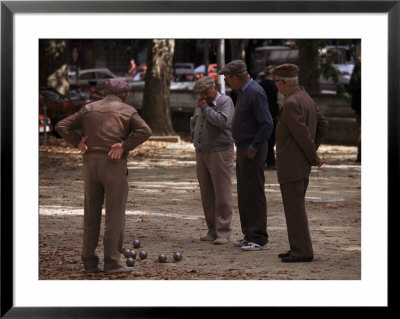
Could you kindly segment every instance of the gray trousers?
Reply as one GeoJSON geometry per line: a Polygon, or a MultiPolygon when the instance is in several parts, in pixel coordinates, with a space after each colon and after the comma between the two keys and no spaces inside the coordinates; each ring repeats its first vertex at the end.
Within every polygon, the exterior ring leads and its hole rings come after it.
{"type": "Polygon", "coordinates": [[[203,208],[209,235],[215,238],[225,238],[229,239],[231,232],[232,208],[232,175],[234,152],[233,147],[227,150],[216,152],[196,152],[196,163],[197,175],[199,183],[203,208]]]}
{"type": "Polygon", "coordinates": [[[125,211],[128,191],[127,172],[126,162],[119,160],[115,160],[104,158],[84,158],[83,163],[84,191],[84,227],[82,259],[85,269],[93,269],[99,264],[99,258],[95,251],[99,241],[102,207],[105,199],[105,222],[104,245],[104,270],[114,269],[121,266],[120,259],[120,251],[122,247],[125,225],[125,211]]]}
{"type": "Polygon", "coordinates": [[[287,227],[288,237],[290,248],[290,255],[297,257],[309,257],[313,256],[313,249],[309,230],[307,214],[305,208],[305,196],[309,181],[309,177],[300,180],[288,183],[280,184],[281,191],[287,227]]]}
{"type": "Polygon", "coordinates": [[[247,156],[248,145],[238,145],[237,150],[236,169],[238,201],[239,213],[242,231],[244,236],[244,240],[256,243],[260,245],[264,245],[268,242],[267,225],[267,205],[264,187],[265,182],[264,167],[268,149],[268,145],[266,141],[260,148],[253,159],[249,159],[247,156]]]}

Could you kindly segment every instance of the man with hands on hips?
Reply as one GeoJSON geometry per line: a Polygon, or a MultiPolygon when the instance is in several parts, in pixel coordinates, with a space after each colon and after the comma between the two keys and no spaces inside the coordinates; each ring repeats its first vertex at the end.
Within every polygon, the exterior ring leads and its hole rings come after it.
{"type": "Polygon", "coordinates": [[[99,241],[102,207],[105,201],[104,262],[104,273],[124,273],[133,271],[133,267],[126,267],[120,263],[120,254],[123,242],[125,225],[125,211],[128,192],[127,169],[127,158],[129,152],[147,140],[151,134],[151,129],[139,115],[136,109],[125,103],[131,89],[127,82],[118,78],[113,78],[106,82],[103,99],[86,105],[81,110],[57,123],[55,128],[65,141],[77,147],[83,158],[84,200],[84,226],[82,258],[84,268],[86,273],[97,273],[101,271],[99,265],[99,258],[95,251],[99,241]],[[79,131],[83,131],[83,139],[79,131]]]}

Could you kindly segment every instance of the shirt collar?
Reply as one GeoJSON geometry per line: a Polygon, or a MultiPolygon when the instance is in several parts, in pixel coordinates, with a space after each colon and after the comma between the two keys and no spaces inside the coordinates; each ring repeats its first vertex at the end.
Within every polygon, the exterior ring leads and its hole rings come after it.
{"type": "Polygon", "coordinates": [[[216,97],[217,98],[215,98],[213,102],[212,101],[213,106],[216,106],[216,103],[219,98],[221,95],[218,91],[216,97]]]}
{"type": "Polygon", "coordinates": [[[255,81],[251,78],[250,77],[249,81],[248,81],[241,87],[241,91],[243,92],[255,81]]]}

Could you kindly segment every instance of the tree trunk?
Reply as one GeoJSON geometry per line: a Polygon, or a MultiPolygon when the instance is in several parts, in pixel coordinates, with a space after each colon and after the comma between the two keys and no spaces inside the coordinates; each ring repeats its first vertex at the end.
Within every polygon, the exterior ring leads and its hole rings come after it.
{"type": "Polygon", "coordinates": [[[39,85],[45,87],[51,87],[55,89],[59,92],[65,95],[69,95],[68,66],[67,62],[68,60],[67,40],[39,40],[39,85]]]}
{"type": "Polygon", "coordinates": [[[175,133],[172,126],[170,107],[170,85],[172,60],[174,52],[174,40],[161,39],[163,40],[148,40],[147,61],[147,70],[145,78],[145,85],[143,103],[143,109],[142,114],[144,119],[152,129],[154,135],[159,135],[163,136],[168,135],[172,135],[175,133]]]}
{"type": "Polygon", "coordinates": [[[305,88],[308,93],[316,93],[320,92],[320,85],[319,80],[321,72],[319,66],[319,49],[321,46],[321,42],[322,41],[318,40],[303,39],[298,41],[299,53],[299,84],[305,88]]]}

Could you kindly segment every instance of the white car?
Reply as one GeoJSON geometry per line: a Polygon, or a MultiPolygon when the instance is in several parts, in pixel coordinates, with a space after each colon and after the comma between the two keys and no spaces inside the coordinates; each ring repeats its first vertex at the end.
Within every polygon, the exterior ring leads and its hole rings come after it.
{"type": "Polygon", "coordinates": [[[108,79],[113,78],[118,78],[118,76],[116,75],[107,68],[94,68],[92,69],[84,69],[80,70],[76,74],[69,77],[69,83],[71,84],[88,85],[96,87],[97,90],[101,90],[104,88],[104,84],[108,79]]]}

